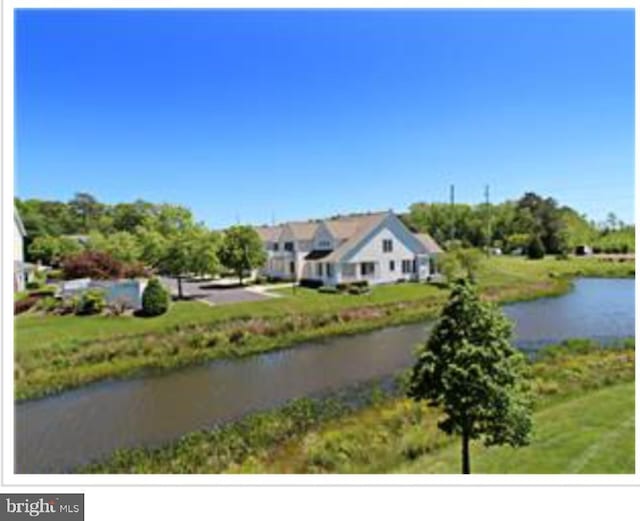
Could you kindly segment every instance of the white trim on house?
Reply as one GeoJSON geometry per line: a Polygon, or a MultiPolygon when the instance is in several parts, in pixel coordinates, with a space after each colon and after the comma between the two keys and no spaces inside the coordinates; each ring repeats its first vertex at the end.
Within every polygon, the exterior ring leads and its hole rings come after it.
{"type": "Polygon", "coordinates": [[[14,292],[19,292],[25,290],[30,271],[32,271],[31,265],[27,265],[24,261],[24,240],[27,234],[24,225],[16,208],[14,206],[14,275],[13,280],[14,292]]]}
{"type": "Polygon", "coordinates": [[[325,285],[332,285],[365,280],[372,284],[390,283],[405,280],[425,281],[436,273],[435,258],[441,250],[432,238],[425,234],[413,234],[393,212],[382,212],[306,223],[286,223],[278,227],[264,227],[257,230],[264,241],[268,259],[263,274],[271,277],[296,280],[307,279],[325,285]]]}

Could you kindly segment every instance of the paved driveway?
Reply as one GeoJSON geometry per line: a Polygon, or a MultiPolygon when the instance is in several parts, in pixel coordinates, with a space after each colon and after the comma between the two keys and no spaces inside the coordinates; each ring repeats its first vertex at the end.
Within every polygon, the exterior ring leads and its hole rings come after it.
{"type": "MultiPolygon", "coordinates": [[[[250,289],[238,287],[232,284],[225,284],[220,281],[199,281],[195,282],[183,280],[182,284],[183,294],[186,298],[202,300],[212,304],[223,304],[239,302],[245,302],[265,300],[274,297],[265,293],[253,288],[250,289]]],[[[160,280],[170,290],[172,295],[178,296],[178,288],[176,279],[164,277],[160,280]]]]}

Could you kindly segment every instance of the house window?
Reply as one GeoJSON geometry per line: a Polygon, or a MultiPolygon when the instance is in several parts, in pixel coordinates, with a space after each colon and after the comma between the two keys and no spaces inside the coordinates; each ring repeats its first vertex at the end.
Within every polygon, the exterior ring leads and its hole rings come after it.
{"type": "Polygon", "coordinates": [[[435,259],[433,257],[429,257],[429,273],[431,274],[435,274],[437,271],[437,267],[435,259]]]}
{"type": "Polygon", "coordinates": [[[393,260],[389,261],[389,271],[395,271],[395,262],[396,261],[393,260]]]}
{"type": "Polygon", "coordinates": [[[285,242],[284,245],[284,250],[289,252],[293,252],[294,250],[294,243],[292,242],[285,242]]]}
{"type": "Polygon", "coordinates": [[[319,249],[329,249],[331,245],[330,241],[324,240],[323,241],[319,241],[318,245],[319,249]]]}
{"type": "Polygon", "coordinates": [[[342,276],[347,278],[354,277],[356,273],[355,268],[355,264],[343,264],[342,267],[342,276]]]}
{"type": "Polygon", "coordinates": [[[374,274],[375,268],[375,264],[372,262],[364,262],[360,264],[361,268],[361,275],[364,276],[369,276],[374,274]]]}
{"type": "Polygon", "coordinates": [[[412,260],[402,260],[402,273],[406,274],[409,273],[413,273],[414,271],[414,261],[412,260]]]}
{"type": "Polygon", "coordinates": [[[326,265],[326,273],[327,277],[332,277],[333,275],[332,264],[328,263],[326,265]]]}
{"type": "Polygon", "coordinates": [[[279,244],[276,242],[274,242],[272,246],[273,251],[275,251],[275,252],[279,251],[279,244]]]}
{"type": "Polygon", "coordinates": [[[385,253],[389,253],[393,251],[393,241],[390,239],[383,239],[383,252],[385,253]]]}
{"type": "Polygon", "coordinates": [[[318,277],[322,277],[323,275],[323,264],[321,263],[317,263],[316,268],[316,272],[318,277]]]}

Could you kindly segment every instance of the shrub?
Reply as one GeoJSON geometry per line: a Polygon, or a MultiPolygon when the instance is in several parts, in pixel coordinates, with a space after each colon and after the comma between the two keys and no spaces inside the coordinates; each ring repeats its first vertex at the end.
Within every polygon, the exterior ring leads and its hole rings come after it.
{"type": "Polygon", "coordinates": [[[125,278],[129,278],[148,277],[149,273],[142,262],[132,262],[132,263],[124,264],[123,269],[122,276],[125,278]]]}
{"type": "Polygon", "coordinates": [[[59,269],[51,269],[46,273],[47,277],[48,280],[57,281],[62,280],[64,279],[64,275],[63,270],[59,269]]]}
{"type": "Polygon", "coordinates": [[[36,307],[37,309],[46,313],[52,313],[57,309],[61,302],[53,296],[47,296],[40,299],[37,303],[36,307]]]}
{"type": "Polygon", "coordinates": [[[73,295],[65,298],[61,301],[56,309],[56,314],[63,315],[67,315],[73,313],[75,313],[80,299],[77,295],[73,295]]]}
{"type": "Polygon", "coordinates": [[[56,292],[56,288],[54,287],[43,287],[33,291],[29,291],[29,296],[40,297],[52,297],[54,296],[56,292]]]}
{"type": "Polygon", "coordinates": [[[91,289],[84,292],[80,297],[77,302],[75,313],[78,315],[91,315],[101,313],[106,306],[105,293],[102,289],[91,289]]]}
{"type": "Polygon", "coordinates": [[[143,293],[142,300],[142,311],[145,316],[158,316],[166,313],[169,308],[170,302],[170,297],[169,292],[165,289],[157,278],[153,278],[148,283],[143,293]]]}
{"type": "Polygon", "coordinates": [[[527,250],[527,255],[529,259],[540,259],[544,258],[545,252],[544,247],[541,240],[539,236],[535,235],[531,240],[528,245],[527,250]]]}
{"type": "Polygon", "coordinates": [[[116,299],[116,300],[108,304],[107,307],[109,314],[113,316],[120,316],[126,312],[129,307],[128,303],[126,299],[116,299]]]}
{"type": "Polygon", "coordinates": [[[95,251],[85,251],[70,256],[65,259],[62,266],[65,279],[85,278],[100,279],[116,279],[120,278],[124,275],[125,269],[124,264],[107,253],[95,251]]]}
{"type": "Polygon", "coordinates": [[[351,285],[350,283],[339,283],[336,285],[336,289],[340,292],[344,292],[348,291],[348,290],[351,285]]]}
{"type": "Polygon", "coordinates": [[[36,280],[32,281],[30,281],[26,283],[26,289],[29,290],[37,290],[41,288],[42,287],[42,283],[40,281],[36,280]]]}
{"type": "Polygon", "coordinates": [[[323,282],[319,280],[313,279],[301,279],[299,282],[299,286],[314,289],[316,289],[322,286],[323,286],[323,282]]]}
{"type": "Polygon", "coordinates": [[[317,289],[319,293],[330,294],[336,294],[338,293],[338,289],[336,287],[332,286],[323,286],[317,289]]]}
{"type": "Polygon", "coordinates": [[[351,283],[351,285],[356,287],[363,288],[368,288],[369,284],[370,283],[366,280],[362,280],[358,281],[355,281],[351,283]]]}

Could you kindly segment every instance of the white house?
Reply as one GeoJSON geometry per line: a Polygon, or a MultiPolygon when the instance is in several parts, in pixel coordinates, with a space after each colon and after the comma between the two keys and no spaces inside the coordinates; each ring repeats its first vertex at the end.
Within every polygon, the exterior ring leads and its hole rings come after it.
{"type": "Polygon", "coordinates": [[[318,221],[285,223],[277,226],[255,228],[267,249],[268,261],[263,273],[268,276],[285,279],[308,280],[327,285],[365,280],[372,284],[389,283],[401,280],[428,280],[436,271],[435,258],[442,250],[428,234],[414,234],[393,212],[379,212],[318,221]]]}
{"type": "Polygon", "coordinates": [[[14,207],[14,292],[24,291],[29,278],[34,271],[35,267],[31,264],[24,262],[24,241],[27,234],[25,228],[17,210],[14,207]]]}

